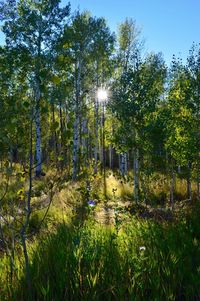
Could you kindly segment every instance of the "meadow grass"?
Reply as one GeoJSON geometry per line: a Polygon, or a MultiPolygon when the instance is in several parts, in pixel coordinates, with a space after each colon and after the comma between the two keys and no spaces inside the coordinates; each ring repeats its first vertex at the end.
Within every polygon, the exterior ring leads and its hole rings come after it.
{"type": "MultiPolygon", "coordinates": [[[[198,221],[199,207],[191,215],[174,223],[157,223],[152,220],[132,219],[119,227],[100,225],[90,218],[81,226],[74,226],[67,222],[58,223],[55,230],[41,237],[30,246],[31,266],[31,275],[33,290],[32,300],[47,300],[51,301],[72,300],[171,300],[197,300],[200,296],[200,226],[198,221]]],[[[13,282],[12,293],[8,294],[9,286],[8,267],[6,270],[6,256],[0,266],[2,278],[1,289],[1,300],[27,300],[27,293],[24,272],[23,261],[18,259],[16,270],[17,275],[13,282]]]]}
{"type": "MultiPolygon", "coordinates": [[[[97,198],[97,209],[90,209],[85,199],[85,180],[78,183],[68,182],[63,183],[56,190],[51,207],[40,231],[32,235],[43,216],[45,209],[33,211],[28,231],[28,251],[29,255],[32,289],[32,301],[98,300],[102,301],[113,300],[119,301],[168,300],[200,300],[200,225],[199,221],[200,209],[198,202],[184,203],[184,209],[177,203],[177,211],[173,220],[159,222],[154,219],[137,217],[125,212],[120,214],[124,214],[125,218],[121,218],[108,225],[99,223],[94,218],[94,210],[99,210],[104,203],[102,188],[103,183],[101,178],[97,178],[92,184],[90,193],[93,199],[97,198]],[[86,210],[81,217],[77,208],[86,210]]],[[[14,255],[7,252],[0,252],[0,301],[28,301],[28,296],[25,275],[24,261],[20,241],[16,240],[14,255]]],[[[107,179],[108,195],[110,202],[131,200],[132,186],[131,182],[119,178],[111,174],[107,179]]],[[[161,176],[157,184],[153,184],[154,178],[149,184],[154,194],[160,195],[161,185],[167,185],[161,176]]],[[[44,193],[45,188],[41,181],[36,180],[34,184],[34,190],[39,197],[44,193]]],[[[38,200],[33,196],[33,205],[37,204],[38,200]]],[[[177,184],[181,190],[181,183],[178,179],[177,184]]]]}

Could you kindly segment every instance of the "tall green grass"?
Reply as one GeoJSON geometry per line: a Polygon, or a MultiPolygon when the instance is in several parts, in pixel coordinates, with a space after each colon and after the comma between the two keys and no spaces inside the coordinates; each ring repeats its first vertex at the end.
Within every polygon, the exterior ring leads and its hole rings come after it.
{"type": "MultiPolygon", "coordinates": [[[[76,227],[63,223],[58,225],[56,231],[41,238],[35,245],[31,254],[31,274],[33,290],[32,300],[37,301],[47,301],[82,300],[95,301],[118,300],[199,300],[200,296],[200,235],[199,210],[195,209],[191,214],[176,223],[170,224],[165,223],[159,224],[153,221],[133,219],[128,223],[121,225],[120,229],[110,226],[99,225],[93,221],[89,220],[81,227],[76,227]]],[[[27,294],[22,260],[18,280],[13,283],[13,296],[6,295],[8,287],[5,282],[1,283],[1,301],[8,300],[27,301],[27,294]]],[[[0,265],[1,273],[4,268],[0,265]]]]}

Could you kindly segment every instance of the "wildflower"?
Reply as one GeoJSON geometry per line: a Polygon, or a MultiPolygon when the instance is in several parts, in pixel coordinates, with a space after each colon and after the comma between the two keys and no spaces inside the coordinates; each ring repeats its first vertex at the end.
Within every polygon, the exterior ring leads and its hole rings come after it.
{"type": "Polygon", "coordinates": [[[93,207],[96,205],[96,202],[92,200],[89,200],[88,202],[88,206],[93,207]]]}
{"type": "Polygon", "coordinates": [[[141,251],[145,251],[146,249],[146,247],[144,246],[140,246],[139,249],[141,251]]]}

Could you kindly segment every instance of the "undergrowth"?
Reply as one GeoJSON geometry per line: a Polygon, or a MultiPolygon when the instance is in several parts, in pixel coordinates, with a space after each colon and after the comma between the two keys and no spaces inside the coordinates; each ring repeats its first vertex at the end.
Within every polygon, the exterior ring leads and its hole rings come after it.
{"type": "MultiPolygon", "coordinates": [[[[30,262],[30,271],[32,287],[32,301],[93,301],[121,300],[140,301],[164,300],[185,301],[200,300],[200,207],[197,201],[189,202],[179,202],[175,204],[174,218],[170,220],[164,219],[160,222],[149,214],[145,217],[135,212],[136,205],[128,212],[123,211],[118,219],[118,202],[128,202],[134,204],[131,198],[132,188],[128,179],[121,179],[114,175],[110,175],[107,179],[107,188],[108,199],[104,202],[103,197],[102,178],[93,179],[89,191],[85,181],[78,183],[63,181],[56,186],[54,198],[46,219],[39,228],[45,209],[43,208],[48,202],[46,188],[40,181],[34,182],[33,209],[27,234],[28,250],[30,262]],[[98,210],[87,206],[87,200],[93,200],[97,208],[104,208],[114,212],[114,222],[108,225],[100,224],[94,220],[94,212],[98,210]]],[[[28,301],[28,294],[25,273],[24,259],[20,242],[16,237],[16,244],[13,249],[14,253],[10,255],[9,250],[0,250],[0,301],[28,301]]],[[[168,198],[167,193],[160,196],[162,189],[161,185],[168,185],[162,178],[156,180],[159,185],[154,186],[149,182],[152,194],[157,196],[156,202],[158,205],[158,195],[162,204],[162,200],[168,198]]],[[[181,182],[177,182],[177,187],[181,190],[181,182]]],[[[9,236],[11,241],[13,235],[11,230],[9,236]]],[[[46,183],[51,182],[47,177],[46,183]]]]}
{"type": "MultiPolygon", "coordinates": [[[[100,225],[90,219],[81,227],[68,224],[63,222],[58,225],[56,231],[47,234],[31,246],[31,260],[32,300],[58,301],[69,300],[194,300],[200,299],[200,228],[196,209],[190,217],[183,218],[177,223],[157,223],[152,221],[133,218],[129,223],[123,224],[117,229],[113,226],[100,225]]],[[[23,268],[23,261],[18,260],[17,270],[18,276],[13,283],[12,295],[7,295],[9,278],[5,276],[7,272],[6,265],[1,262],[0,268],[3,282],[0,283],[1,291],[1,301],[10,300],[27,300],[26,284],[23,268]]]]}

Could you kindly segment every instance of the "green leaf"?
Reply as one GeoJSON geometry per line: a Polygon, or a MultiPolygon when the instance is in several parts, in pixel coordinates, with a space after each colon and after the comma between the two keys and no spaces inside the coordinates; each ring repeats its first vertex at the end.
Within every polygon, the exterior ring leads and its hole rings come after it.
{"type": "Polygon", "coordinates": [[[61,156],[58,156],[58,161],[63,161],[65,159],[61,156]]]}
{"type": "Polygon", "coordinates": [[[52,80],[52,81],[55,85],[59,85],[62,79],[55,75],[54,75],[51,80],[52,80]]]}

